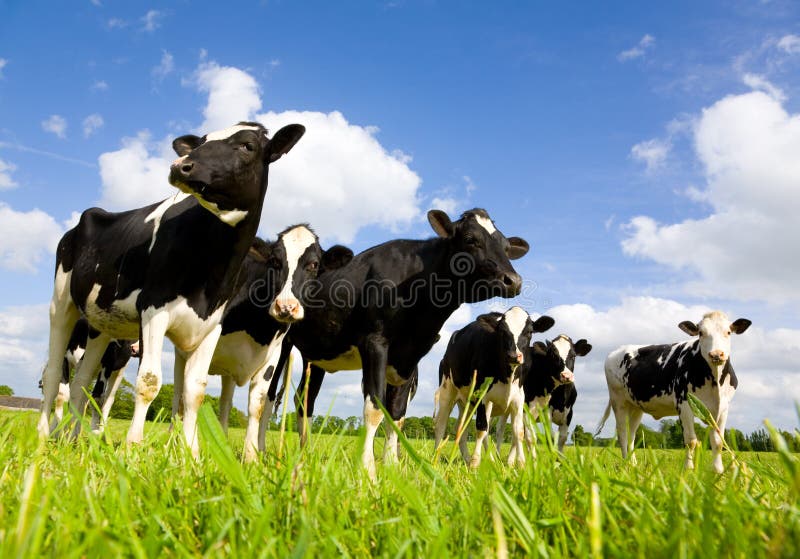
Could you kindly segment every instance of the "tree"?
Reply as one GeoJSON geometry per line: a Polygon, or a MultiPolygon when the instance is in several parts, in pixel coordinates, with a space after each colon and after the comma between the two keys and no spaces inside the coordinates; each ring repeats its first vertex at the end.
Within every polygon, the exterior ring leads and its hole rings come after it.
{"type": "Polygon", "coordinates": [[[15,395],[13,390],[10,386],[4,385],[0,385],[0,396],[11,396],[15,395]]]}
{"type": "Polygon", "coordinates": [[[572,439],[574,446],[591,446],[593,442],[593,435],[585,431],[584,427],[578,423],[573,430],[572,439]]]}

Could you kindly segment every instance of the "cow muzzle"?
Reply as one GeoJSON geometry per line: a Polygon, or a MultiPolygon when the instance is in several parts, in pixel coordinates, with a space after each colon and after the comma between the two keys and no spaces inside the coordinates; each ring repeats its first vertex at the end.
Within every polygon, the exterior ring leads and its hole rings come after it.
{"type": "Polygon", "coordinates": [[[142,357],[141,356],[140,349],[140,345],[139,340],[135,342],[131,343],[131,357],[136,358],[142,357]]]}
{"type": "Polygon", "coordinates": [[[721,350],[714,350],[709,352],[709,359],[713,365],[720,365],[724,363],[727,359],[725,352],[721,350]]]}
{"type": "Polygon", "coordinates": [[[280,299],[276,299],[270,307],[269,314],[275,319],[281,322],[294,322],[300,320],[304,317],[304,311],[303,307],[297,299],[293,298],[282,298],[280,299]]]}
{"type": "Polygon", "coordinates": [[[566,369],[561,372],[560,377],[560,382],[564,384],[570,383],[574,382],[574,373],[566,369]]]}
{"type": "Polygon", "coordinates": [[[518,351],[512,351],[507,354],[509,365],[521,365],[524,361],[524,357],[521,351],[517,350],[518,351]]]}

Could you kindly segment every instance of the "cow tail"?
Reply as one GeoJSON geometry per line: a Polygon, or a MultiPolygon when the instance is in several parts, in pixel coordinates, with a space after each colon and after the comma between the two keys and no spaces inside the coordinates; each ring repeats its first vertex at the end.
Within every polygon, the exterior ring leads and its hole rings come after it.
{"type": "Polygon", "coordinates": [[[609,397],[609,401],[605,409],[604,413],[596,430],[593,437],[598,437],[604,426],[610,414],[611,410],[611,400],[609,397]]]}

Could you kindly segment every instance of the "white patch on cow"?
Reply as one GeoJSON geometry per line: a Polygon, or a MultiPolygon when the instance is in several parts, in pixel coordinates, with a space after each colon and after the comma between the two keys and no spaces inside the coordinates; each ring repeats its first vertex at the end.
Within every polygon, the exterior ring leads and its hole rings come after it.
{"type": "Polygon", "coordinates": [[[566,424],[566,420],[568,413],[557,410],[552,410],[551,422],[556,425],[562,425],[566,424]]]}
{"type": "Polygon", "coordinates": [[[275,299],[275,304],[270,307],[270,315],[274,318],[279,319],[276,307],[290,303],[296,304],[296,310],[291,317],[296,320],[301,320],[304,316],[303,308],[293,293],[293,277],[298,265],[300,259],[306,250],[316,242],[316,238],[312,232],[305,226],[298,226],[288,231],[281,236],[280,242],[282,242],[285,248],[288,271],[287,280],[280,292],[275,299]]]}
{"type": "Polygon", "coordinates": [[[172,341],[176,348],[187,352],[195,350],[215,326],[220,324],[227,302],[214,311],[208,318],[202,319],[191,307],[185,297],[179,295],[176,299],[161,307],[169,313],[169,325],[166,335],[172,341]]]}
{"type": "Polygon", "coordinates": [[[482,226],[490,235],[494,233],[496,229],[491,219],[479,215],[475,215],[475,218],[478,224],[482,226]]]}
{"type": "Polygon", "coordinates": [[[192,192],[202,207],[203,207],[215,215],[221,221],[227,225],[234,227],[246,217],[250,213],[246,210],[232,209],[234,210],[224,210],[219,208],[217,204],[206,200],[198,193],[192,192]]]}
{"type": "Polygon", "coordinates": [[[529,316],[527,312],[518,306],[514,306],[505,313],[505,320],[513,337],[515,344],[518,344],[520,336],[526,325],[529,316]]]}
{"type": "Polygon", "coordinates": [[[87,297],[84,312],[91,326],[115,339],[137,339],[139,335],[140,316],[136,308],[136,302],[141,289],[133,290],[126,298],[115,300],[108,309],[102,309],[97,304],[97,299],[102,285],[95,284],[87,297]]]}
{"type": "Polygon", "coordinates": [[[83,356],[85,352],[85,347],[79,346],[74,350],[69,350],[66,352],[65,359],[67,360],[68,366],[71,370],[76,368],[78,363],[83,356]]]}
{"type": "Polygon", "coordinates": [[[263,129],[250,125],[236,125],[231,127],[210,133],[205,136],[206,142],[220,140],[225,140],[237,133],[243,130],[248,130],[259,131],[263,129]]]}
{"type": "Polygon", "coordinates": [[[560,335],[552,342],[565,365],[564,369],[560,373],[562,379],[565,374],[568,376],[574,373],[566,367],[566,361],[572,348],[572,342],[565,335],[560,335]]]}
{"type": "Polygon", "coordinates": [[[355,346],[351,346],[350,349],[333,359],[327,360],[316,360],[312,363],[320,367],[329,373],[345,370],[358,370],[362,368],[360,353],[355,346]]]}
{"type": "Polygon", "coordinates": [[[209,371],[213,375],[222,375],[231,377],[238,386],[242,386],[250,381],[255,373],[264,368],[276,349],[279,349],[286,332],[277,331],[272,340],[267,345],[262,345],[257,342],[245,331],[236,331],[221,336],[216,346],[209,371]]]}
{"type": "Polygon", "coordinates": [[[154,225],[151,242],[148,251],[152,251],[163,216],[172,206],[176,205],[188,197],[190,194],[183,192],[178,192],[173,196],[165,200],[145,218],[144,222],[148,223],[152,221],[154,225]]]}

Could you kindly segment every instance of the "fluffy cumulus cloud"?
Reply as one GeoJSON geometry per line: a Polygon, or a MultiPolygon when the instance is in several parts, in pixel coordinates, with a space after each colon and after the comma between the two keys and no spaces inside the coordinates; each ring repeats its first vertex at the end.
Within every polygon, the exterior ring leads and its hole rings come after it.
{"type": "Polygon", "coordinates": [[[653,260],[685,274],[687,291],[696,295],[784,304],[800,302],[797,278],[800,274],[800,261],[794,257],[800,238],[800,223],[795,217],[800,203],[800,116],[787,112],[780,98],[763,91],[753,91],[745,94],[728,96],[703,110],[694,128],[694,146],[705,175],[705,188],[694,192],[692,197],[706,204],[711,210],[708,217],[664,224],[648,216],[637,216],[627,224],[628,237],[621,244],[627,255],[653,260]]]}
{"type": "MultiPolygon", "coordinates": [[[[710,308],[700,305],[685,305],[675,301],[650,297],[630,297],[603,311],[584,304],[556,306],[546,312],[557,320],[551,335],[563,332],[575,339],[585,338],[594,346],[590,354],[576,361],[576,383],[579,393],[573,424],[581,424],[588,429],[594,429],[602,414],[608,399],[603,364],[606,356],[615,348],[625,344],[650,344],[679,342],[690,338],[676,327],[683,320],[699,321],[710,308]]],[[[767,330],[756,323],[748,331],[732,339],[732,359],[740,384],[729,417],[729,425],[748,431],[758,429],[765,417],[788,429],[797,424],[794,402],[800,400],[796,371],[800,369],[800,330],[784,329],[767,330]]],[[[606,426],[605,435],[609,437],[613,430],[613,419],[606,426]]],[[[651,418],[648,424],[655,425],[656,421],[651,418]]],[[[732,321],[740,316],[729,315],[732,321]]]]}
{"type": "Polygon", "coordinates": [[[42,129],[53,134],[62,139],[66,138],[67,122],[65,118],[59,115],[54,114],[41,122],[42,129]]]}
{"type": "Polygon", "coordinates": [[[9,162],[0,159],[0,190],[15,188],[19,184],[12,178],[11,174],[16,170],[16,166],[9,162]]]}
{"type": "Polygon", "coordinates": [[[667,140],[656,139],[652,139],[635,144],[631,150],[631,157],[636,160],[645,164],[647,173],[652,173],[663,167],[669,154],[671,147],[671,142],[667,140]]]}
{"type": "Polygon", "coordinates": [[[27,212],[17,212],[5,203],[0,202],[0,267],[15,271],[35,273],[38,265],[46,255],[51,255],[55,253],[55,249],[64,229],[52,216],[38,209],[34,209],[27,212]],[[24,230],[24,234],[19,233],[24,230]]]}
{"type": "MultiPolygon", "coordinates": [[[[269,190],[262,218],[262,231],[271,236],[293,223],[309,222],[326,242],[351,242],[361,228],[374,225],[395,231],[409,225],[419,214],[417,191],[421,183],[420,178],[409,167],[410,157],[399,151],[389,151],[377,141],[377,128],[352,124],[339,111],[330,113],[293,111],[259,113],[262,103],[258,83],[250,74],[234,67],[222,66],[214,62],[202,62],[188,84],[209,95],[203,112],[204,122],[194,131],[200,134],[224,128],[242,120],[256,120],[265,124],[272,134],[287,124],[302,123],[308,130],[292,152],[271,166],[269,190]]],[[[102,187],[101,206],[116,210],[132,208],[156,201],[175,192],[167,181],[169,164],[175,156],[171,149],[171,137],[154,142],[148,132],[140,132],[137,136],[125,139],[119,150],[101,155],[99,159],[102,187]]]]}
{"type": "Polygon", "coordinates": [[[47,304],[6,307],[0,311],[0,384],[10,385],[17,395],[34,396],[38,393],[37,385],[46,359],[46,349],[49,327],[47,304]]]}
{"type": "Polygon", "coordinates": [[[800,36],[792,34],[789,34],[782,37],[777,43],[777,47],[781,50],[789,54],[800,54],[800,36]]]}
{"type": "Polygon", "coordinates": [[[619,53],[617,57],[619,61],[624,62],[635,59],[644,57],[648,50],[654,47],[656,38],[649,34],[645,34],[635,46],[619,53]]]}

